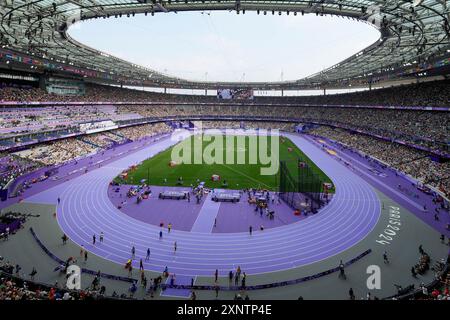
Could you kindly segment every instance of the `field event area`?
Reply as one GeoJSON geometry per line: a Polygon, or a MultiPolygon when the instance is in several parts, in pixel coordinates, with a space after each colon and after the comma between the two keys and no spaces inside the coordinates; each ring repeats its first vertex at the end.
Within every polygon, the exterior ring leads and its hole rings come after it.
{"type": "Polygon", "coordinates": [[[204,181],[206,187],[212,188],[246,189],[253,188],[277,191],[279,184],[279,162],[284,161],[289,171],[295,175],[299,167],[299,162],[304,163],[319,177],[325,182],[331,183],[331,181],[294,143],[284,136],[251,136],[202,134],[188,137],[176,145],[164,151],[136,166],[131,167],[114,180],[119,184],[137,185],[143,183],[159,186],[195,186],[204,181]],[[271,174],[262,174],[264,167],[271,174]],[[184,159],[184,163],[180,163],[180,159],[184,159]],[[202,150],[200,154],[196,150],[202,150]],[[172,159],[178,157],[177,161],[172,159]],[[277,154],[272,154],[273,150],[277,154]],[[267,159],[262,159],[262,155],[267,159]]]}

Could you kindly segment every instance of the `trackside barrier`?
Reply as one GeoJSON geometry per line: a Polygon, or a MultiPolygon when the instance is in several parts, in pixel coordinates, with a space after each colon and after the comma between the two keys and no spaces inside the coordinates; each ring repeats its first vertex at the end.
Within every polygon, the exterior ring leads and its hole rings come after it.
{"type": "MultiPolygon", "coordinates": [[[[216,287],[223,291],[236,291],[244,289],[247,290],[256,290],[280,287],[297,284],[316,279],[339,271],[339,266],[313,275],[291,280],[280,282],[249,286],[244,287],[240,286],[219,286],[221,287],[206,285],[196,285],[192,286],[188,285],[179,285],[161,284],[160,286],[163,291],[168,288],[179,289],[202,290],[216,290],[216,287]]],[[[61,265],[65,264],[65,261],[61,260],[47,249],[40,240],[32,228],[29,230],[38,244],[48,256],[61,265]]],[[[99,277],[115,280],[133,283],[138,281],[136,279],[101,273],[99,277]]],[[[372,250],[368,249],[356,257],[344,263],[344,267],[348,267],[358,261],[372,252],[372,250]]],[[[83,268],[81,273],[88,273],[86,274],[97,275],[96,271],[83,268]]]]}
{"type": "MultiPolygon", "coordinates": [[[[30,226],[30,231],[33,237],[37,243],[41,248],[51,259],[55,261],[60,265],[65,265],[66,262],[62,260],[49,251],[41,241],[36,234],[34,230],[30,226]]],[[[139,280],[131,278],[113,275],[104,273],[100,273],[100,277],[103,278],[120,281],[128,282],[131,283],[136,282],[139,280]]],[[[89,269],[83,268],[81,269],[82,273],[84,273],[92,275],[97,275],[99,271],[94,271],[89,269]]]]}
{"type": "MultiPolygon", "coordinates": [[[[320,278],[322,277],[339,271],[339,267],[336,267],[313,275],[291,280],[280,282],[249,286],[241,287],[243,286],[221,286],[199,285],[189,286],[191,285],[179,285],[161,284],[161,287],[163,290],[168,288],[179,289],[202,290],[216,290],[217,288],[222,291],[254,290],[268,289],[271,288],[282,287],[301,283],[320,278]]],[[[372,252],[372,250],[368,249],[356,257],[344,263],[344,266],[347,267],[358,261],[372,252]]]]}

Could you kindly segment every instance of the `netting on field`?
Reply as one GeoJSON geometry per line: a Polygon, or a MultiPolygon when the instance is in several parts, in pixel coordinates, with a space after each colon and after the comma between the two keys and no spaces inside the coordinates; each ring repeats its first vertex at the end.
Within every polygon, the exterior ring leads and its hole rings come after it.
{"type": "Polygon", "coordinates": [[[284,161],[280,161],[279,182],[279,186],[280,198],[295,210],[306,210],[314,213],[325,204],[324,203],[322,195],[324,190],[324,182],[318,174],[314,172],[304,159],[300,158],[296,162],[295,166],[291,163],[284,161]]]}

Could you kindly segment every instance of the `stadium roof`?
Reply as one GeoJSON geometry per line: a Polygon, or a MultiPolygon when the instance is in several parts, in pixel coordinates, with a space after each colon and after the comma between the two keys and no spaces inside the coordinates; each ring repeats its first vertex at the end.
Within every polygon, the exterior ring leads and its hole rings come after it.
{"type": "Polygon", "coordinates": [[[48,61],[65,65],[64,71],[79,68],[92,72],[79,74],[118,83],[187,88],[248,87],[262,89],[287,89],[329,86],[341,87],[353,83],[365,83],[388,77],[394,78],[400,76],[409,70],[420,70],[420,64],[439,62],[439,58],[449,58],[450,26],[450,2],[445,0],[412,0],[408,1],[392,0],[369,0],[269,1],[219,0],[215,1],[175,0],[170,1],[130,0],[1,0],[0,12],[1,16],[0,39],[3,50],[24,54],[48,63],[39,65],[35,68],[51,69],[48,61]],[[341,16],[371,24],[380,31],[381,36],[379,40],[367,48],[347,59],[321,72],[296,81],[264,83],[230,83],[196,82],[165,75],[144,67],[136,65],[86,46],[72,39],[67,33],[68,27],[81,20],[99,18],[112,19],[116,17],[139,14],[159,14],[169,12],[200,11],[227,10],[245,14],[245,11],[256,11],[261,14],[286,14],[299,15],[308,14],[341,16]]]}

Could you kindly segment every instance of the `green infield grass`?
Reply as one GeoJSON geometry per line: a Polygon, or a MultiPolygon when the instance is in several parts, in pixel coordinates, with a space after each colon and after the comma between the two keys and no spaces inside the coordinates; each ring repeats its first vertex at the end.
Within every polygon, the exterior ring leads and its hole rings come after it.
{"type": "MultiPolygon", "coordinates": [[[[228,138],[234,140],[234,148],[227,148],[223,136],[207,135],[196,135],[183,140],[176,145],[144,161],[134,169],[129,170],[127,178],[117,177],[115,181],[121,184],[138,185],[144,179],[148,185],[169,186],[180,186],[179,180],[181,176],[183,186],[197,185],[199,181],[205,183],[206,187],[213,188],[223,188],[225,181],[228,189],[258,188],[259,189],[278,190],[278,172],[270,175],[261,175],[261,169],[270,167],[270,164],[262,164],[258,155],[256,163],[248,165],[251,151],[254,156],[256,149],[259,155],[260,144],[257,142],[257,148],[249,147],[255,145],[250,137],[242,137],[232,136],[228,138]],[[217,157],[221,151],[223,160],[219,163],[207,164],[202,160],[202,164],[194,164],[195,156],[199,156],[199,152],[194,153],[194,139],[197,139],[197,143],[202,146],[198,150],[202,150],[202,154],[217,157]],[[177,163],[173,166],[169,165],[172,159],[172,152],[173,148],[188,150],[186,153],[178,152],[179,156],[188,155],[192,163],[177,163]],[[212,175],[220,175],[220,181],[211,181],[212,175]],[[245,156],[245,164],[235,164],[245,156]],[[235,159],[233,164],[226,160],[231,158],[235,159]],[[187,148],[190,144],[191,148],[190,153],[187,148]],[[212,146],[217,146],[213,151],[212,146]]],[[[274,139],[279,139],[279,148],[278,157],[273,157],[279,161],[286,161],[289,171],[297,170],[299,156],[325,182],[331,183],[330,179],[294,144],[285,137],[269,137],[267,145],[261,146],[266,148],[264,154],[269,156],[274,139]]]]}

